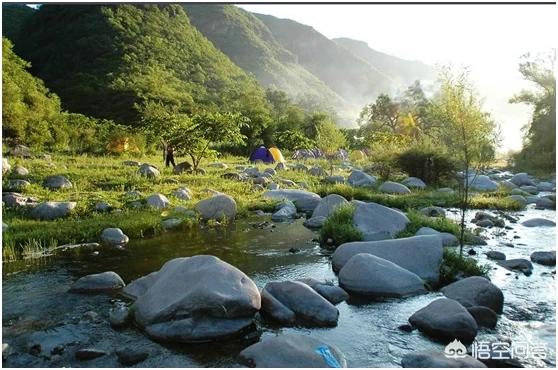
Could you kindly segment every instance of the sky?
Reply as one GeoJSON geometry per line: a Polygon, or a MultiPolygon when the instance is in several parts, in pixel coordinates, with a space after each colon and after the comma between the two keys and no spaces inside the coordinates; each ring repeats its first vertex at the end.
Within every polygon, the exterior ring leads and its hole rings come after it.
{"type": "Polygon", "coordinates": [[[520,149],[522,141],[521,128],[529,121],[531,109],[524,105],[508,103],[509,98],[523,89],[533,87],[523,79],[518,70],[519,58],[528,51],[532,54],[549,51],[556,48],[556,6],[550,5],[343,5],[326,4],[314,5],[291,4],[271,5],[240,5],[246,10],[294,20],[312,27],[329,38],[346,37],[364,41],[373,49],[406,59],[419,60],[432,65],[449,65],[468,68],[473,82],[484,99],[484,108],[491,113],[500,126],[502,134],[501,152],[520,149]]]}

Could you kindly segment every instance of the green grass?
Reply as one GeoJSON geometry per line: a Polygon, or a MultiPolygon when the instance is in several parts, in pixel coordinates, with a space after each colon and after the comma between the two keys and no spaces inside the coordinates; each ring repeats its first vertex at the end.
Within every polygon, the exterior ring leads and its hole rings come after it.
{"type": "MultiPolygon", "coordinates": [[[[172,207],[179,206],[192,210],[197,202],[210,196],[209,188],[231,195],[237,202],[237,218],[246,218],[255,210],[274,212],[277,202],[261,198],[263,191],[255,188],[249,183],[221,178],[224,173],[235,170],[236,165],[253,166],[243,157],[226,156],[218,159],[230,167],[226,170],[208,167],[206,162],[200,165],[208,172],[204,175],[198,174],[173,174],[171,169],[163,167],[160,156],[131,157],[127,156],[97,156],[52,154],[52,167],[43,158],[23,159],[8,158],[12,167],[21,165],[29,169],[29,176],[24,177],[33,184],[21,192],[42,201],[76,201],[77,205],[72,215],[65,219],[53,221],[39,221],[30,219],[25,211],[4,209],[3,220],[10,226],[3,236],[3,255],[6,260],[22,254],[23,249],[41,249],[52,245],[97,241],[102,230],[106,227],[119,227],[133,239],[156,234],[161,231],[161,222],[168,214],[145,209],[131,209],[128,204],[134,200],[124,194],[129,191],[139,191],[143,197],[156,193],[165,194],[169,199],[172,207]],[[138,175],[136,167],[126,166],[121,163],[128,159],[153,164],[162,172],[159,179],[148,179],[138,175]],[[74,184],[72,189],[53,191],[42,187],[44,179],[51,175],[64,175],[74,184]],[[122,212],[98,213],[94,211],[95,203],[103,200],[122,212]],[[187,187],[193,192],[193,198],[187,201],[176,198],[171,193],[180,187],[187,187]]],[[[324,196],[335,192],[350,200],[355,199],[375,202],[406,211],[432,205],[453,206],[457,201],[457,197],[437,193],[427,190],[401,196],[383,194],[374,189],[354,188],[348,185],[324,185],[322,179],[301,171],[279,171],[276,177],[292,180],[296,183],[304,181],[310,190],[324,196]]],[[[349,210],[345,210],[330,220],[323,229],[324,240],[331,237],[337,245],[347,241],[360,239],[361,235],[349,222],[349,210]]],[[[507,193],[499,192],[494,194],[483,194],[475,196],[472,201],[473,208],[516,209],[517,204],[504,199],[507,193]]],[[[325,167],[326,163],[321,159],[302,162],[309,167],[317,165],[325,167]]],[[[422,225],[445,231],[446,224],[438,225],[424,224],[424,219],[422,225]]],[[[347,177],[350,173],[346,170],[337,168],[335,174],[347,177]]],[[[8,180],[16,177],[8,173],[4,178],[4,190],[8,180]]],[[[198,221],[194,218],[186,221],[186,227],[194,224],[198,221]]],[[[273,165],[258,164],[260,171],[273,165]]]]}
{"type": "Polygon", "coordinates": [[[354,206],[350,204],[338,208],[328,217],[320,231],[320,239],[323,245],[330,237],[333,241],[333,244],[337,246],[347,242],[362,240],[362,233],[354,226],[353,222],[354,206]]]}
{"type": "Polygon", "coordinates": [[[406,214],[410,221],[407,225],[405,229],[396,235],[396,238],[400,238],[414,236],[421,227],[429,227],[438,231],[451,233],[458,237],[460,229],[458,224],[453,220],[443,217],[428,217],[421,214],[418,211],[412,210],[406,214]]]}
{"type": "Polygon", "coordinates": [[[440,270],[440,285],[443,286],[451,283],[455,281],[460,277],[481,276],[487,276],[491,266],[485,265],[481,265],[473,258],[459,255],[458,253],[453,250],[448,248],[444,248],[442,263],[440,270]]]}

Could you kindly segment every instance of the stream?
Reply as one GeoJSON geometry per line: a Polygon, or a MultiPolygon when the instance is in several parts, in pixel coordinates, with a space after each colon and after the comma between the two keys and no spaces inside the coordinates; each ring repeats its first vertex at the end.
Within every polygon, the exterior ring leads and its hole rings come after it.
{"type": "MultiPolygon", "coordinates": [[[[2,362],[7,367],[120,367],[114,350],[127,344],[148,351],[150,356],[136,367],[238,367],[236,357],[241,350],[262,336],[269,336],[281,332],[296,332],[317,337],[338,347],[345,355],[349,367],[400,367],[401,358],[408,352],[432,349],[443,351],[444,345],[433,341],[416,330],[410,333],[398,329],[415,312],[442,295],[436,292],[404,299],[389,299],[360,304],[344,302],[337,305],[340,313],[337,328],[279,327],[258,319],[257,331],[235,340],[206,344],[162,344],[154,342],[133,326],[119,330],[112,329],[108,322],[108,312],[113,300],[122,297],[103,295],[82,295],[67,293],[71,284],[82,275],[114,270],[127,282],[157,270],[169,259],[200,254],[212,254],[235,266],[251,277],[260,288],[270,281],[295,279],[307,277],[337,282],[330,260],[331,251],[321,248],[316,241],[317,234],[304,227],[301,220],[285,223],[262,223],[270,217],[255,217],[221,228],[197,228],[187,231],[168,232],[151,239],[134,240],[122,251],[101,248],[97,254],[83,249],[48,257],[3,263],[2,290],[3,343],[8,343],[10,355],[2,362]],[[75,349],[89,347],[105,350],[110,354],[88,361],[78,361],[73,355],[75,349]],[[43,350],[54,349],[54,354],[47,357],[33,354],[33,346],[39,342],[43,350]]],[[[508,258],[527,258],[533,251],[555,249],[555,227],[523,227],[519,222],[536,217],[555,220],[555,211],[529,209],[510,214],[520,220],[509,229],[497,228],[488,229],[482,234],[489,237],[487,246],[475,246],[475,258],[491,266],[490,278],[504,293],[504,310],[495,329],[480,328],[477,340],[494,342],[507,339],[545,345],[547,352],[546,359],[520,359],[523,366],[556,367],[556,319],[555,268],[535,264],[531,276],[501,268],[483,254],[492,249],[504,252],[508,258]]],[[[472,219],[475,211],[471,211],[467,219],[472,219]]],[[[458,217],[450,210],[448,217],[458,217]]]]}

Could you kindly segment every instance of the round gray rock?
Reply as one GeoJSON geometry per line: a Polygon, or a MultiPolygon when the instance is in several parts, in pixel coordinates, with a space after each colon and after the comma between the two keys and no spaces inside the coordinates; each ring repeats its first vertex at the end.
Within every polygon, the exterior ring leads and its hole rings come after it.
{"type": "Polygon", "coordinates": [[[556,224],[554,221],[542,218],[533,218],[522,222],[522,225],[528,227],[539,227],[556,226],[556,224]]]}
{"type": "Polygon", "coordinates": [[[449,358],[443,352],[429,351],[424,351],[420,352],[416,352],[407,354],[403,357],[401,364],[403,368],[486,368],[486,365],[480,361],[466,354],[459,358],[449,358]]]}
{"type": "Polygon", "coordinates": [[[406,215],[401,212],[373,202],[368,203],[360,201],[352,201],[356,205],[353,217],[353,223],[357,229],[363,234],[363,240],[369,241],[391,239],[398,233],[405,229],[406,225],[410,222],[406,215]]]}
{"type": "Polygon", "coordinates": [[[71,182],[65,177],[60,175],[55,175],[57,176],[51,176],[47,177],[44,181],[44,187],[51,189],[65,189],[72,188],[73,186],[71,182]]]}
{"type": "Polygon", "coordinates": [[[535,185],[535,184],[528,175],[527,173],[518,173],[513,176],[509,181],[518,186],[531,185],[535,185]]]}
{"type": "Polygon", "coordinates": [[[427,335],[437,339],[442,340],[448,343],[456,339],[464,343],[471,343],[477,335],[478,327],[476,321],[468,311],[458,302],[454,300],[446,298],[442,298],[434,301],[425,307],[416,312],[409,318],[409,322],[414,326],[427,335]]]}
{"type": "Polygon", "coordinates": [[[89,275],[79,278],[71,287],[69,291],[79,293],[97,293],[104,292],[121,289],[125,284],[121,277],[113,271],[103,272],[104,273],[94,274],[89,275]]]}
{"type": "Polygon", "coordinates": [[[203,220],[208,220],[212,219],[219,220],[223,220],[225,219],[232,220],[236,217],[237,206],[235,201],[230,195],[222,194],[217,194],[211,197],[198,202],[195,208],[203,220]]]}
{"type": "Polygon", "coordinates": [[[377,297],[403,297],[426,293],[423,280],[415,274],[389,261],[370,254],[362,253],[354,256],[343,266],[339,273],[339,282],[340,286],[349,292],[364,296],[377,297]]]}
{"type": "Polygon", "coordinates": [[[377,181],[375,177],[368,174],[362,171],[358,170],[353,170],[350,175],[347,181],[349,184],[355,187],[373,187],[375,186],[377,181]]]}
{"type": "Polygon", "coordinates": [[[33,219],[51,220],[65,217],[69,215],[76,206],[76,202],[43,202],[38,205],[31,210],[30,215],[33,219]]]}
{"type": "Polygon", "coordinates": [[[319,339],[299,334],[283,334],[273,337],[265,337],[259,342],[248,347],[241,352],[239,356],[240,363],[250,367],[267,368],[323,368],[348,367],[344,355],[335,347],[326,343],[319,339]]]}
{"type": "Polygon", "coordinates": [[[441,292],[447,297],[457,301],[466,307],[483,306],[491,309],[498,314],[502,313],[504,300],[504,296],[501,290],[487,279],[483,277],[473,276],[452,283],[441,289],[441,292]]]}
{"type": "Polygon", "coordinates": [[[117,228],[107,228],[102,231],[101,236],[101,241],[105,244],[111,246],[122,246],[126,245],[129,241],[129,237],[123,233],[121,229],[117,228]]]}
{"type": "Polygon", "coordinates": [[[415,177],[409,177],[401,181],[403,182],[401,183],[410,188],[415,188],[422,189],[426,188],[426,183],[425,185],[424,181],[419,178],[415,177]]]}
{"type": "Polygon", "coordinates": [[[312,218],[315,217],[328,217],[339,207],[350,203],[343,197],[337,194],[330,194],[320,200],[320,201],[314,210],[312,214],[312,218]]]}
{"type": "Polygon", "coordinates": [[[265,192],[262,196],[267,199],[278,200],[282,200],[284,199],[289,200],[294,203],[297,209],[302,212],[313,212],[319,203],[321,199],[319,195],[315,193],[304,190],[292,189],[282,189],[280,190],[270,190],[265,192]]]}
{"type": "Polygon", "coordinates": [[[148,206],[156,209],[161,210],[168,208],[170,204],[170,202],[166,196],[162,194],[156,193],[158,194],[153,194],[149,196],[145,199],[146,203],[148,206]]]}
{"type": "Polygon", "coordinates": [[[530,256],[531,261],[542,265],[551,266],[555,266],[556,264],[556,251],[534,251],[530,256]]]}
{"type": "Polygon", "coordinates": [[[409,194],[411,193],[410,189],[406,186],[402,184],[395,182],[390,181],[386,181],[380,186],[379,191],[384,193],[397,194],[409,194]]]}
{"type": "Polygon", "coordinates": [[[136,300],[132,307],[136,323],[145,330],[149,336],[158,340],[190,343],[195,342],[205,342],[237,335],[253,323],[254,316],[261,306],[260,294],[254,282],[240,270],[216,257],[207,255],[198,255],[193,257],[177,258],[166,262],[160,270],[132,282],[122,292],[136,300]]]}

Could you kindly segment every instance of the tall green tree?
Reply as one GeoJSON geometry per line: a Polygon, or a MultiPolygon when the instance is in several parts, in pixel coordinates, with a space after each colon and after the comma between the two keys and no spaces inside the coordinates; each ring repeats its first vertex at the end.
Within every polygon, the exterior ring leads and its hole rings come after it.
{"type": "Polygon", "coordinates": [[[451,154],[461,172],[461,176],[458,177],[461,216],[460,227],[460,254],[462,253],[465,237],[465,216],[470,204],[470,184],[475,181],[476,173],[488,162],[493,159],[494,148],[498,142],[496,126],[489,114],[483,111],[480,101],[468,78],[466,71],[458,72],[447,70],[440,77],[440,90],[433,100],[430,119],[440,122],[439,126],[444,128],[439,132],[439,141],[445,144],[446,148],[451,148],[451,154]]]}
{"type": "Polygon", "coordinates": [[[516,164],[519,169],[529,170],[534,169],[548,171],[554,171],[556,164],[556,82],[554,70],[556,56],[555,49],[552,53],[538,57],[533,57],[528,54],[524,55],[518,69],[525,79],[533,83],[534,88],[530,90],[524,90],[510,99],[510,103],[521,103],[529,105],[533,109],[531,120],[524,128],[524,137],[523,148],[515,157],[516,164]]]}
{"type": "Polygon", "coordinates": [[[343,132],[338,128],[334,122],[330,120],[327,120],[322,122],[317,126],[316,145],[324,154],[330,165],[330,175],[333,175],[333,162],[336,157],[338,150],[346,146],[347,140],[343,132]]]}

